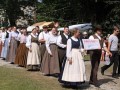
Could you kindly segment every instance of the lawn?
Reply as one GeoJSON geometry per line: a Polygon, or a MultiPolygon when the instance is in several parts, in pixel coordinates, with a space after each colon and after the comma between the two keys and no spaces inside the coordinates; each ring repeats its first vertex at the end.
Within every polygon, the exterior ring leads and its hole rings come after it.
{"type": "Polygon", "coordinates": [[[11,68],[3,67],[4,66],[0,67],[0,90],[68,90],[66,89],[61,87],[61,86],[57,80],[57,78],[43,76],[43,75],[39,73],[41,72],[29,72],[24,69],[19,69],[11,68]]]}

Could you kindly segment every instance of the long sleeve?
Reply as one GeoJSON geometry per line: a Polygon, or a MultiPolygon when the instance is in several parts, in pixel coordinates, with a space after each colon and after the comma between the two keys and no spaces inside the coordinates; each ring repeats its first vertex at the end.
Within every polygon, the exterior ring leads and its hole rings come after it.
{"type": "Polygon", "coordinates": [[[49,39],[51,38],[48,38],[45,44],[46,44],[46,48],[49,54],[53,54],[52,53],[50,49],[50,43],[49,39]]]}
{"type": "Polygon", "coordinates": [[[60,35],[57,40],[57,44],[59,47],[64,48],[67,46],[63,44],[62,44],[61,40],[62,42],[62,39],[60,35]]]}
{"type": "Polygon", "coordinates": [[[9,35],[9,43],[10,43],[12,35],[12,32],[10,32],[9,35]]]}
{"type": "Polygon", "coordinates": [[[30,34],[27,38],[26,47],[30,49],[31,47],[31,36],[30,34]]]}
{"type": "Polygon", "coordinates": [[[67,44],[67,50],[66,57],[69,59],[73,58],[72,57],[72,53],[71,49],[72,51],[71,43],[71,39],[68,39],[67,44]]]}
{"type": "Polygon", "coordinates": [[[2,33],[2,35],[1,39],[3,44],[4,44],[6,37],[6,33],[2,33]]]}

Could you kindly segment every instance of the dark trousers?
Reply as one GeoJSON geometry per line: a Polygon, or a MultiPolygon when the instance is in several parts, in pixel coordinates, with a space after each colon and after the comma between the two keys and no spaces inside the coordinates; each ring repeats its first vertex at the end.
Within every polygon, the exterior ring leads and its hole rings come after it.
{"type": "Polygon", "coordinates": [[[100,62],[101,54],[101,50],[95,50],[90,52],[91,58],[91,72],[89,84],[90,83],[96,84],[97,82],[97,74],[100,62]]]}
{"type": "Polygon", "coordinates": [[[63,61],[66,56],[66,49],[63,49],[59,48],[58,51],[59,59],[60,67],[60,71],[62,69],[63,61]]]}
{"type": "Polygon", "coordinates": [[[119,60],[118,58],[119,62],[118,69],[118,74],[120,74],[120,54],[119,56],[119,60]]]}
{"type": "Polygon", "coordinates": [[[103,71],[107,70],[114,62],[113,70],[113,73],[111,74],[115,75],[116,73],[116,71],[118,67],[118,62],[119,58],[118,51],[111,51],[112,55],[112,57],[110,57],[110,64],[108,65],[104,65],[102,68],[103,71]]]}

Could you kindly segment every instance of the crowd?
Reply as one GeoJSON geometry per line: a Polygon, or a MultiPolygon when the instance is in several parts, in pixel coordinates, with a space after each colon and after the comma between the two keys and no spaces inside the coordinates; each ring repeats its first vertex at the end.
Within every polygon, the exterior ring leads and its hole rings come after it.
{"type": "Polygon", "coordinates": [[[110,58],[110,64],[106,65],[101,68],[101,72],[104,76],[104,71],[108,68],[114,63],[112,77],[116,78],[118,73],[119,74],[120,74],[120,68],[118,50],[118,39],[117,35],[119,34],[119,27],[114,25],[113,30],[113,34],[110,35],[108,39],[108,45],[106,45],[105,40],[101,38],[102,30],[101,26],[96,26],[94,30],[95,33],[89,37],[87,36],[87,32],[83,32],[83,34],[81,37],[80,30],[76,28],[74,28],[70,33],[69,29],[70,28],[66,26],[65,25],[63,33],[58,33],[57,27],[56,25],[50,30],[52,31],[48,31],[48,26],[44,25],[42,30],[41,33],[38,26],[32,26],[28,29],[31,29],[31,33],[28,34],[27,29],[28,28],[19,28],[19,30],[14,26],[12,27],[2,28],[2,32],[0,34],[0,54],[2,59],[12,64],[16,64],[21,67],[25,67],[28,71],[33,71],[38,70],[46,76],[54,76],[60,78],[57,80],[65,86],[71,87],[75,87],[75,88],[79,85],[85,83],[86,79],[85,66],[84,61],[83,52],[87,52],[84,50],[84,46],[82,40],[83,39],[98,39],[100,43],[101,49],[99,49],[87,51],[90,55],[91,63],[91,73],[89,83],[97,87],[100,85],[98,85],[97,74],[100,62],[102,51],[103,50],[107,53],[110,58]],[[117,71],[118,68],[118,72],[117,71]]]}

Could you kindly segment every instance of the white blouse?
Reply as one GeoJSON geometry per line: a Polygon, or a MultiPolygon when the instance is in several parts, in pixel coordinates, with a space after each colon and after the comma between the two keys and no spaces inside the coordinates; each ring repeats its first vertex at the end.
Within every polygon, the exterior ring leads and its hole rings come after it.
{"type": "Polygon", "coordinates": [[[49,54],[53,54],[52,53],[50,49],[50,44],[56,44],[57,45],[58,34],[57,36],[51,34],[50,36],[49,34],[49,36],[45,44],[46,44],[46,48],[49,54]]]}
{"type": "MultiPolygon", "coordinates": [[[[78,41],[78,39],[73,36],[72,36],[70,40],[69,38],[67,42],[67,46],[66,57],[69,59],[73,58],[72,57],[72,43],[71,39],[75,41],[78,41]]],[[[81,40],[80,43],[80,48],[79,46],[80,52],[83,48],[82,47],[81,40]]]]}
{"type": "Polygon", "coordinates": [[[20,41],[20,43],[26,43],[27,41],[27,36],[26,36],[23,34],[22,34],[18,36],[18,41],[20,41]]]}
{"type": "Polygon", "coordinates": [[[18,33],[13,31],[9,33],[9,43],[13,37],[14,39],[17,40],[18,40],[18,33]]]}
{"type": "Polygon", "coordinates": [[[37,35],[34,35],[32,32],[27,38],[26,42],[27,40],[26,45],[26,47],[30,49],[31,47],[31,35],[36,38],[37,38],[37,35]]]}
{"type": "Polygon", "coordinates": [[[47,40],[48,36],[49,38],[49,33],[44,31],[42,31],[39,35],[39,40],[40,40],[42,39],[47,40]]]}
{"type": "MultiPolygon", "coordinates": [[[[62,39],[61,34],[58,38],[57,43],[58,46],[62,48],[66,48],[64,47],[68,46],[62,43],[62,39]]],[[[68,35],[64,34],[63,35],[68,39],[68,35]]]]}

